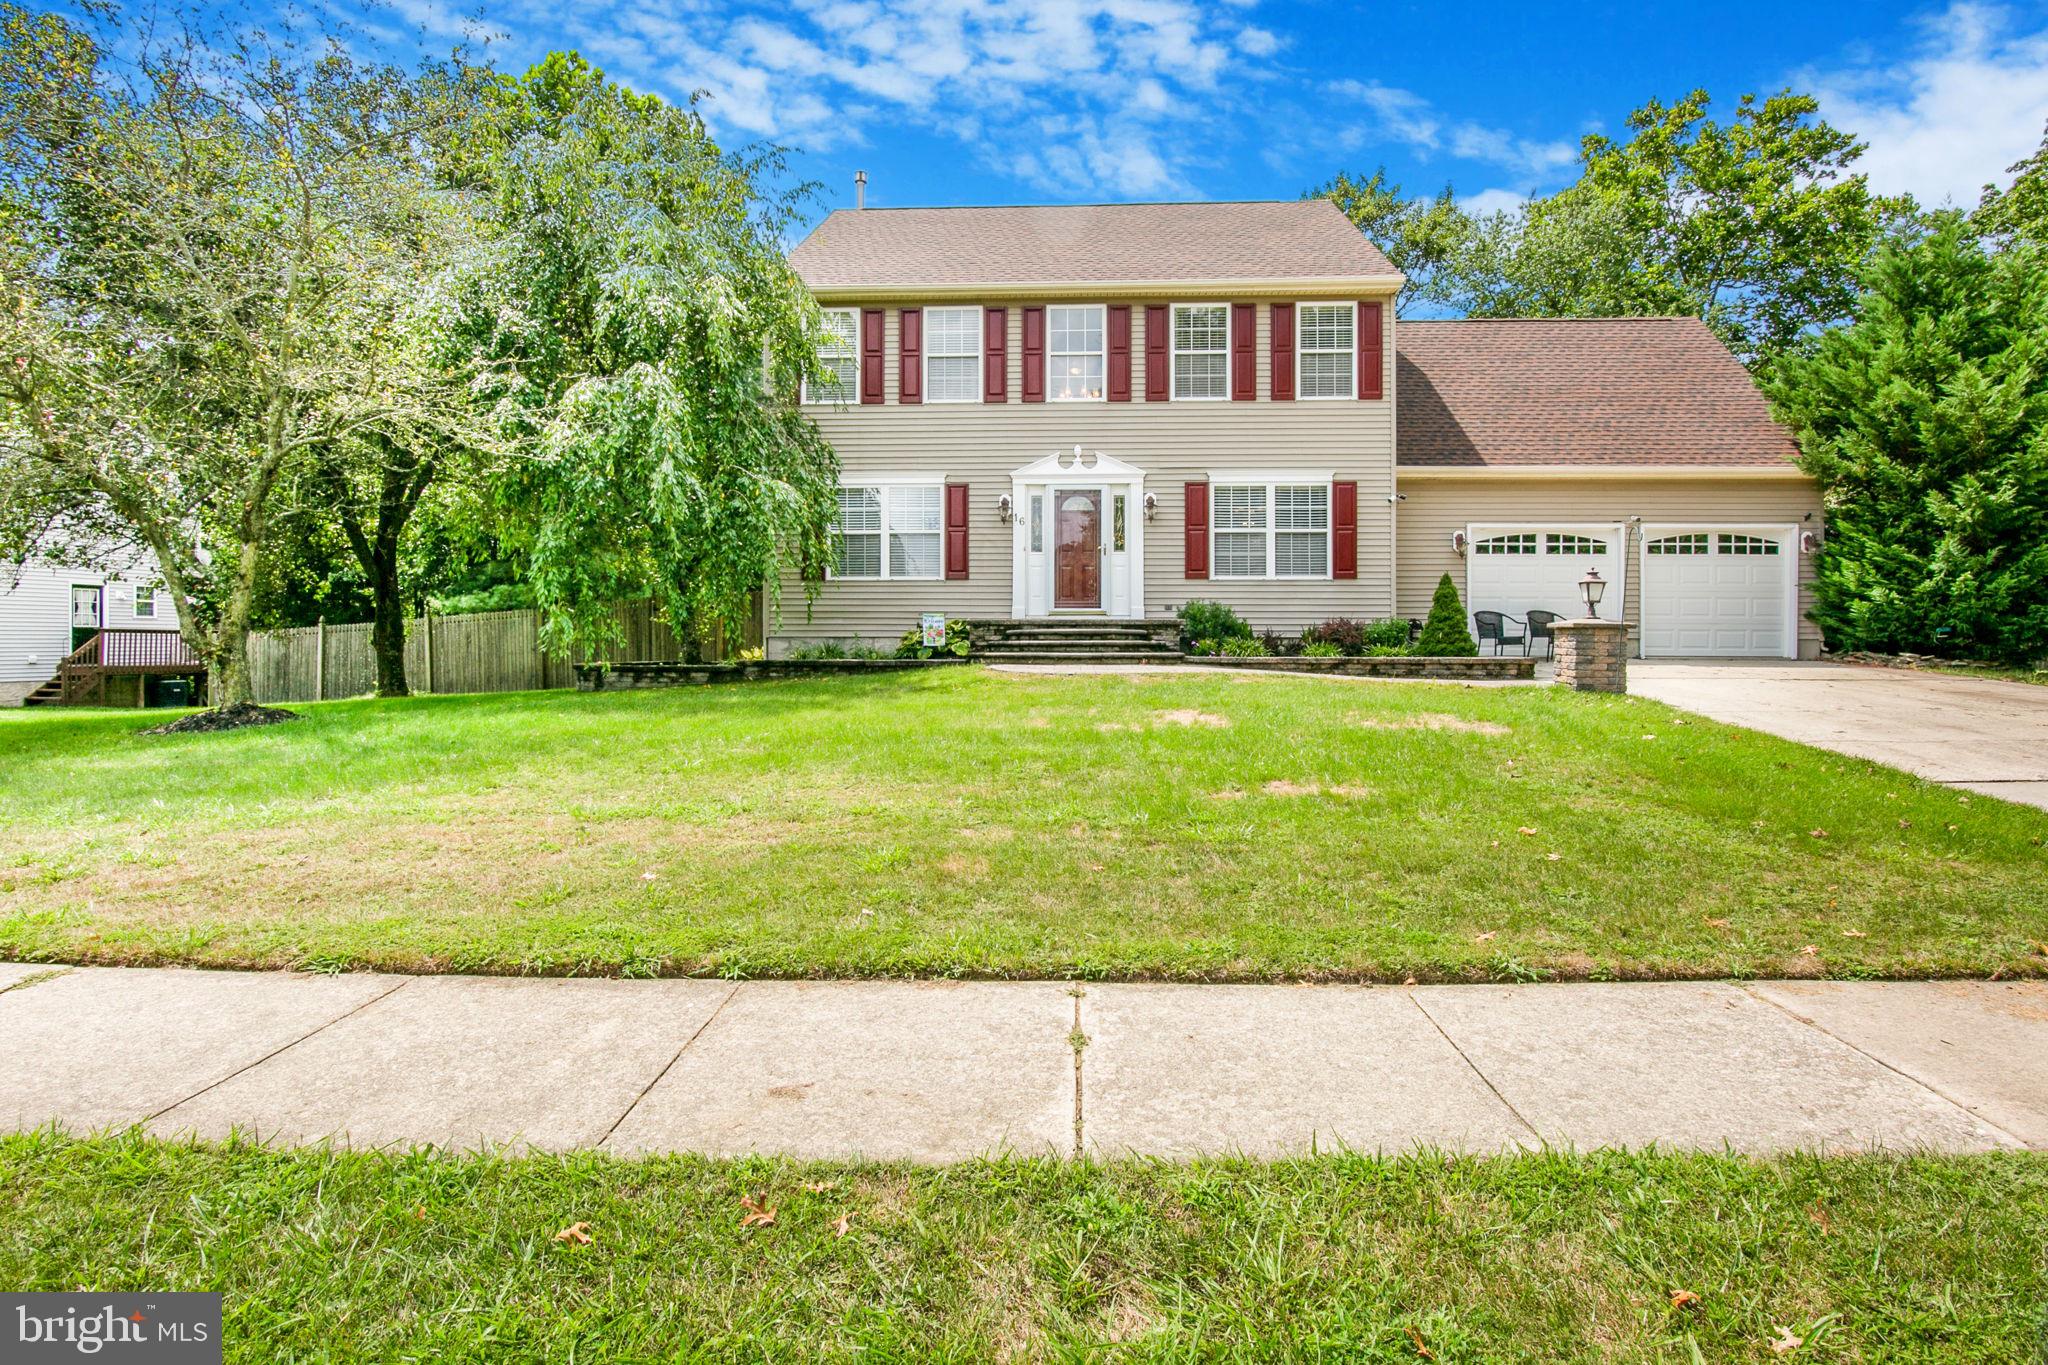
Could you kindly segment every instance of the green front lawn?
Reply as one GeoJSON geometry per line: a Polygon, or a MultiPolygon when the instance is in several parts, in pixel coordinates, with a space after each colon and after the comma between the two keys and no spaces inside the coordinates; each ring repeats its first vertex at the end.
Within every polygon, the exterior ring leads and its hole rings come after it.
{"type": "Polygon", "coordinates": [[[1280,1164],[998,1161],[940,1169],[674,1157],[631,1162],[593,1155],[515,1159],[265,1150],[30,1135],[0,1139],[0,1283],[17,1290],[220,1290],[229,1361],[1132,1359],[1287,1358],[1376,1362],[1849,1361],[2034,1362],[2048,1328],[2048,1159],[2042,1156],[1781,1158],[1644,1154],[1540,1155],[1484,1159],[1327,1157],[1280,1164]],[[743,1199],[761,1193],[776,1212],[772,1226],[742,1229],[743,1199]],[[582,1223],[587,1245],[555,1240],[582,1223]]]}
{"type": "Polygon", "coordinates": [[[309,705],[297,723],[229,734],[146,739],[136,713],[15,712],[0,719],[0,958],[557,973],[892,974],[1381,979],[2037,972],[2048,970],[2048,815],[1635,700],[1535,688],[1472,688],[1206,673],[1031,677],[969,670],[616,694],[551,693],[309,705]]]}

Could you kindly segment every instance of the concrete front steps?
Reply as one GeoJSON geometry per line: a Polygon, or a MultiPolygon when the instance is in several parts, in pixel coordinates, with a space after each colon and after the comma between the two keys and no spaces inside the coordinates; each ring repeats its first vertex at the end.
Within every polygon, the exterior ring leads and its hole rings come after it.
{"type": "Polygon", "coordinates": [[[1049,663],[1142,664],[1176,663],[1181,659],[1177,623],[1119,620],[1107,618],[1070,618],[1066,619],[970,622],[974,655],[989,663],[1049,663]]]}

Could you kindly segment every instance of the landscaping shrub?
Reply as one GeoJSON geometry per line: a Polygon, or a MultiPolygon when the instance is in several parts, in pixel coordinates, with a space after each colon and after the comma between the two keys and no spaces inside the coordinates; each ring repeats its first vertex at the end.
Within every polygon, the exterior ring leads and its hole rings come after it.
{"type": "Polygon", "coordinates": [[[1309,640],[1305,638],[1300,655],[1305,658],[1326,658],[1345,657],[1346,651],[1337,644],[1324,640],[1309,640]]]}
{"type": "Polygon", "coordinates": [[[1411,651],[1406,645],[1370,645],[1365,651],[1365,657],[1396,657],[1409,655],[1411,651]]]}
{"type": "Polygon", "coordinates": [[[1248,658],[1255,657],[1267,657],[1270,652],[1265,642],[1255,637],[1228,637],[1220,642],[1221,652],[1226,657],[1248,658]]]}
{"type": "Polygon", "coordinates": [[[1464,607],[1450,575],[1446,573],[1442,577],[1434,595],[1430,612],[1412,652],[1418,655],[1444,657],[1477,656],[1477,648],[1467,628],[1464,607]]]}
{"type": "Polygon", "coordinates": [[[1186,646],[1186,652],[1196,656],[1202,656],[1207,657],[1222,654],[1221,641],[1213,637],[1206,637],[1194,641],[1186,646]]]}
{"type": "Polygon", "coordinates": [[[827,641],[812,645],[799,646],[790,650],[787,658],[792,661],[812,661],[839,660],[851,657],[846,646],[838,641],[827,641]]]}
{"type": "Polygon", "coordinates": [[[946,622],[945,644],[940,647],[923,645],[921,627],[914,627],[905,632],[895,652],[895,657],[929,659],[941,654],[965,658],[970,652],[969,628],[967,621],[954,619],[946,622]]]}
{"type": "Polygon", "coordinates": [[[1411,631],[1410,623],[1399,618],[1364,620],[1334,618],[1302,631],[1301,639],[1304,646],[1314,643],[1335,645],[1343,655],[1356,656],[1365,654],[1375,646],[1406,647],[1411,631]]]}
{"type": "Polygon", "coordinates": [[[1185,603],[1176,614],[1180,624],[1183,643],[1250,638],[1253,634],[1251,627],[1230,607],[1222,603],[1198,600],[1185,603]]]}

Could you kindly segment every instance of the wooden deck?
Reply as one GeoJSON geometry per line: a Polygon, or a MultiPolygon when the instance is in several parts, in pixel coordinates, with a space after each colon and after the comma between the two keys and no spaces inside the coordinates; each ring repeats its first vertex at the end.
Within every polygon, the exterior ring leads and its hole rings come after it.
{"type": "Polygon", "coordinates": [[[196,679],[196,700],[203,699],[207,669],[204,661],[192,652],[178,631],[131,628],[103,629],[71,653],[59,666],[57,676],[26,698],[27,704],[108,705],[108,681],[117,678],[136,678],[135,705],[146,705],[147,678],[154,676],[189,677],[196,679]]]}

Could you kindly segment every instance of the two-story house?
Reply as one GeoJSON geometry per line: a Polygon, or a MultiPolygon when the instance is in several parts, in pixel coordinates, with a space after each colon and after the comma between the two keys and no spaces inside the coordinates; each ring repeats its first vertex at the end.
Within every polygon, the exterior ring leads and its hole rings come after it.
{"type": "Polygon", "coordinates": [[[1800,604],[1820,503],[1746,373],[1696,319],[1395,322],[1400,272],[1326,200],[854,211],[833,212],[792,252],[792,263],[827,314],[831,378],[803,396],[843,463],[836,563],[814,607],[785,582],[770,653],[821,640],[890,645],[926,611],[972,619],[1167,618],[1192,598],[1226,601],[1257,628],[1289,633],[1331,617],[1423,616],[1440,575],[1451,572],[1471,610],[1582,612],[1576,582],[1592,566],[1615,585],[1602,614],[1626,616],[1644,653],[1790,656],[1819,650],[1800,604]]]}

